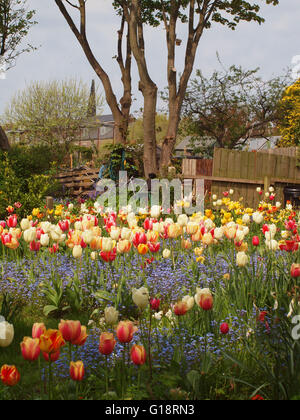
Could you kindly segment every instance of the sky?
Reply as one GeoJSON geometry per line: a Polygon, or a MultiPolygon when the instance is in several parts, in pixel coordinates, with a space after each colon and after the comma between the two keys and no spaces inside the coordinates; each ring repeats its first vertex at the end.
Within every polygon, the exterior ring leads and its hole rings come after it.
{"type": "MultiPolygon", "coordinates": [[[[264,0],[254,1],[262,6],[260,14],[267,20],[262,26],[252,22],[241,23],[235,31],[231,30],[216,23],[205,32],[200,42],[194,69],[200,69],[207,77],[216,69],[220,69],[216,55],[217,51],[224,66],[239,65],[246,69],[260,68],[260,75],[266,79],[283,74],[285,69],[292,66],[292,58],[300,55],[300,0],[280,0],[279,6],[266,5],[264,0]]],[[[101,93],[102,88],[99,80],[87,61],[77,41],[53,0],[27,0],[29,9],[36,9],[35,20],[39,23],[32,27],[26,41],[38,48],[36,51],[20,56],[15,67],[6,73],[6,79],[0,81],[0,116],[13,96],[33,81],[46,81],[73,78],[81,79],[89,84],[95,79],[101,93]]],[[[87,0],[87,34],[94,53],[98,60],[110,77],[114,91],[119,99],[122,92],[119,67],[113,57],[116,53],[117,39],[117,32],[119,28],[119,18],[115,15],[110,0],[87,0]]],[[[165,31],[160,27],[154,29],[150,28],[145,31],[146,53],[151,78],[162,91],[167,86],[166,71],[166,60],[165,31]]],[[[186,33],[186,26],[180,26],[177,35],[183,42],[176,50],[177,57],[176,68],[179,74],[183,69],[186,33]]],[[[139,110],[143,105],[143,98],[137,88],[139,78],[134,64],[133,73],[133,88],[134,98],[133,111],[139,110]]],[[[103,113],[110,113],[109,106],[105,106],[103,113]]],[[[76,15],[72,14],[77,22],[76,15]]],[[[159,107],[163,106],[161,101],[159,107]]]]}

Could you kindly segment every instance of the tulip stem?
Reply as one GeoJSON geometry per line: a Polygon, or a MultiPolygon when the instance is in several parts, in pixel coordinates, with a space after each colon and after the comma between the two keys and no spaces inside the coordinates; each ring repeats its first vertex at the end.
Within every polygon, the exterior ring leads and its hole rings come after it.
{"type": "Polygon", "coordinates": [[[49,354],[49,379],[48,377],[49,381],[48,388],[49,400],[53,399],[51,397],[51,392],[52,376],[51,361],[51,354],[49,354]]]}
{"type": "Polygon", "coordinates": [[[108,356],[106,356],[105,359],[106,375],[106,392],[108,395],[109,388],[108,373],[108,356]]]}
{"type": "Polygon", "coordinates": [[[152,366],[151,349],[151,338],[152,320],[152,313],[151,308],[150,306],[149,313],[150,314],[149,321],[149,328],[148,343],[149,361],[149,367],[150,379],[152,382],[152,366]]]}

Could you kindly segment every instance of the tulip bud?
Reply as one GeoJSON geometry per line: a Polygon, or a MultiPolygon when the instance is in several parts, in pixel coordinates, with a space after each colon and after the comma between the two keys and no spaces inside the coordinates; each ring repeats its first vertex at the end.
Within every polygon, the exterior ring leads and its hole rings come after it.
{"type": "Polygon", "coordinates": [[[292,263],[291,270],[291,276],[294,278],[300,277],[300,264],[298,264],[294,263],[293,265],[292,263]]]}
{"type": "Polygon", "coordinates": [[[79,361],[75,362],[71,362],[70,365],[70,376],[73,380],[78,382],[83,380],[84,376],[84,365],[82,361],[79,361]]]}
{"type": "Polygon", "coordinates": [[[5,321],[1,321],[3,322],[0,322],[0,347],[7,347],[12,343],[14,336],[14,329],[13,325],[5,321]]]}
{"type": "Polygon", "coordinates": [[[132,362],[136,365],[143,365],[146,361],[146,352],[144,346],[140,345],[134,345],[132,348],[130,353],[132,362]]]}
{"type": "Polygon", "coordinates": [[[220,332],[225,335],[228,334],[229,330],[229,325],[226,323],[222,323],[220,327],[220,332]]]}
{"type": "Polygon", "coordinates": [[[253,246],[259,246],[260,242],[259,237],[257,236],[253,236],[252,241],[253,246]]]}
{"type": "Polygon", "coordinates": [[[180,316],[181,316],[185,315],[188,310],[188,307],[186,303],[182,301],[180,301],[176,303],[173,308],[175,315],[180,316]]]}
{"type": "Polygon", "coordinates": [[[204,310],[207,311],[212,309],[213,305],[213,298],[211,293],[209,289],[201,289],[197,288],[197,292],[195,296],[195,300],[196,304],[204,310]]]}
{"type": "Polygon", "coordinates": [[[132,297],[133,301],[139,308],[139,309],[143,310],[148,306],[149,302],[149,290],[144,287],[139,288],[141,289],[135,289],[135,287],[132,291],[132,297]]]}
{"type": "Polygon", "coordinates": [[[81,245],[75,245],[73,248],[73,252],[72,250],[73,256],[75,258],[80,258],[82,255],[82,249],[81,245]]]}
{"type": "Polygon", "coordinates": [[[25,337],[20,345],[23,358],[28,361],[33,361],[37,360],[40,354],[39,338],[35,338],[25,337]]]}
{"type": "Polygon", "coordinates": [[[105,318],[105,322],[110,325],[114,325],[117,323],[119,315],[119,312],[113,307],[106,307],[104,313],[105,318]]]}
{"type": "Polygon", "coordinates": [[[112,333],[105,332],[103,333],[102,333],[100,337],[99,352],[104,355],[110,355],[114,350],[116,342],[112,333]]]}
{"type": "Polygon", "coordinates": [[[166,248],[163,252],[163,258],[165,259],[169,259],[171,255],[171,251],[167,249],[166,248]]]}
{"type": "Polygon", "coordinates": [[[16,367],[15,366],[3,365],[0,371],[0,378],[3,384],[9,386],[13,386],[17,385],[20,380],[20,374],[16,367]]]}
{"type": "Polygon", "coordinates": [[[61,320],[61,321],[58,327],[62,335],[64,340],[69,342],[73,342],[79,338],[81,334],[81,325],[80,321],[61,320]]]}
{"type": "Polygon", "coordinates": [[[41,335],[45,333],[46,329],[44,323],[34,323],[32,329],[32,338],[40,338],[41,335]]]}
{"type": "Polygon", "coordinates": [[[121,343],[128,343],[132,341],[134,333],[138,330],[137,327],[135,327],[131,321],[121,321],[118,326],[116,331],[118,339],[121,343]]]}

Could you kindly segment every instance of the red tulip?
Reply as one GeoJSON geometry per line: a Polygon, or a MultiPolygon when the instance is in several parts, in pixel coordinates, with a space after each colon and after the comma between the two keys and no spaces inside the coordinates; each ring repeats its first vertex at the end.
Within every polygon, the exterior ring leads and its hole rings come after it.
{"type": "Polygon", "coordinates": [[[157,311],[159,310],[160,304],[160,299],[156,298],[151,298],[150,301],[150,305],[152,310],[157,311]]]}
{"type": "Polygon", "coordinates": [[[113,250],[109,252],[104,252],[103,250],[100,254],[100,257],[106,262],[113,262],[116,258],[117,254],[117,250],[115,247],[113,250]]]}
{"type": "Polygon", "coordinates": [[[58,224],[60,228],[63,232],[67,231],[69,228],[69,221],[67,220],[63,221],[59,221],[58,224]]]}
{"type": "Polygon", "coordinates": [[[253,236],[252,241],[253,246],[259,246],[260,242],[259,237],[257,236],[253,236]]]}
{"type": "Polygon", "coordinates": [[[99,352],[104,355],[110,355],[113,351],[115,347],[116,341],[114,338],[114,335],[111,333],[106,332],[102,333],[100,337],[99,352]]]}
{"type": "Polygon", "coordinates": [[[84,345],[86,341],[88,336],[86,332],[86,328],[85,326],[81,326],[81,332],[78,338],[77,339],[72,341],[71,343],[74,345],[82,346],[84,345]]]}
{"type": "Polygon", "coordinates": [[[128,343],[132,341],[134,333],[138,330],[138,328],[134,326],[132,322],[130,321],[122,321],[118,324],[116,332],[118,339],[121,343],[128,343]]]}
{"type": "Polygon", "coordinates": [[[298,264],[294,263],[293,265],[292,263],[291,270],[291,276],[294,278],[300,277],[300,264],[298,264]]]}
{"type": "Polygon", "coordinates": [[[229,330],[229,325],[226,323],[222,323],[220,327],[220,332],[225,335],[228,334],[229,330]]]}
{"type": "Polygon", "coordinates": [[[281,250],[285,250],[287,252],[294,252],[298,250],[299,246],[298,242],[294,240],[286,240],[284,244],[280,244],[279,246],[281,250]]]}
{"type": "Polygon", "coordinates": [[[188,310],[188,307],[186,303],[181,301],[180,301],[176,303],[173,308],[175,315],[180,316],[181,316],[185,315],[188,310]]]}
{"type": "Polygon", "coordinates": [[[144,245],[147,244],[147,238],[145,234],[146,233],[141,233],[137,232],[134,236],[133,241],[132,241],[134,246],[137,248],[139,245],[144,244],[144,245]]]}
{"type": "Polygon", "coordinates": [[[40,242],[37,242],[33,240],[32,243],[31,241],[29,247],[31,251],[36,252],[38,252],[40,248],[41,245],[40,242]]]}
{"type": "Polygon", "coordinates": [[[158,253],[160,249],[160,243],[153,243],[149,242],[148,245],[148,247],[151,253],[158,253]]]}
{"type": "Polygon", "coordinates": [[[75,381],[82,381],[84,377],[84,365],[82,361],[79,361],[75,362],[71,362],[70,365],[70,374],[71,378],[75,381]]]}
{"type": "Polygon", "coordinates": [[[33,361],[37,360],[40,354],[39,338],[36,338],[24,337],[23,341],[20,345],[23,358],[28,361],[33,361]]]}
{"type": "Polygon", "coordinates": [[[44,323],[34,323],[32,329],[32,338],[40,338],[41,335],[45,333],[46,329],[44,323]]]}
{"type": "Polygon", "coordinates": [[[62,319],[58,327],[65,341],[69,342],[73,342],[77,340],[80,337],[81,333],[81,325],[80,321],[76,321],[68,320],[66,321],[62,319]]]}
{"type": "Polygon", "coordinates": [[[131,350],[131,358],[132,362],[136,365],[143,365],[146,361],[146,352],[144,346],[140,345],[134,345],[131,350]]]}
{"type": "Polygon", "coordinates": [[[0,371],[0,378],[3,384],[9,386],[15,386],[20,380],[20,374],[16,367],[13,365],[11,366],[7,365],[3,365],[0,371]]]}
{"type": "Polygon", "coordinates": [[[8,227],[11,228],[13,228],[17,226],[17,217],[16,215],[12,215],[8,217],[7,222],[6,222],[8,227]]]}

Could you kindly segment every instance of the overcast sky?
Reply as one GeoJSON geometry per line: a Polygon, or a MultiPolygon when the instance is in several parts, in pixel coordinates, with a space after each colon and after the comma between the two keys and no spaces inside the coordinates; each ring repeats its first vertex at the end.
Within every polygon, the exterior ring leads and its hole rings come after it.
{"type": "MultiPolygon", "coordinates": [[[[280,5],[275,7],[264,5],[260,11],[267,21],[260,26],[255,23],[241,23],[236,32],[215,23],[201,39],[194,69],[201,69],[207,76],[219,66],[215,55],[218,50],[224,65],[236,64],[248,69],[260,67],[262,77],[267,78],[282,74],[285,68],[291,66],[292,57],[300,54],[300,0],[280,0],[280,5]]],[[[22,56],[18,59],[16,67],[7,72],[6,80],[0,80],[0,115],[6,104],[15,93],[32,81],[72,78],[76,77],[90,83],[93,78],[97,79],[75,38],[53,0],[28,0],[28,6],[36,11],[36,19],[39,23],[31,29],[27,41],[38,47],[37,51],[22,56]]],[[[111,77],[112,84],[119,99],[121,91],[119,67],[112,58],[116,53],[117,30],[119,29],[119,18],[115,16],[110,0],[87,0],[88,19],[87,32],[93,51],[101,64],[111,77]]],[[[151,76],[161,91],[166,85],[166,62],[165,31],[161,28],[146,30],[146,50],[151,76]]],[[[133,82],[135,101],[133,110],[139,109],[143,104],[141,94],[137,91],[138,76],[134,68],[133,82]]],[[[181,72],[184,55],[184,42],[177,49],[177,71],[181,72]]],[[[178,38],[185,39],[185,28],[178,28],[178,38]]],[[[107,106],[104,113],[111,113],[107,106]]],[[[262,0],[256,0],[256,3],[266,3],[262,0]]]]}

